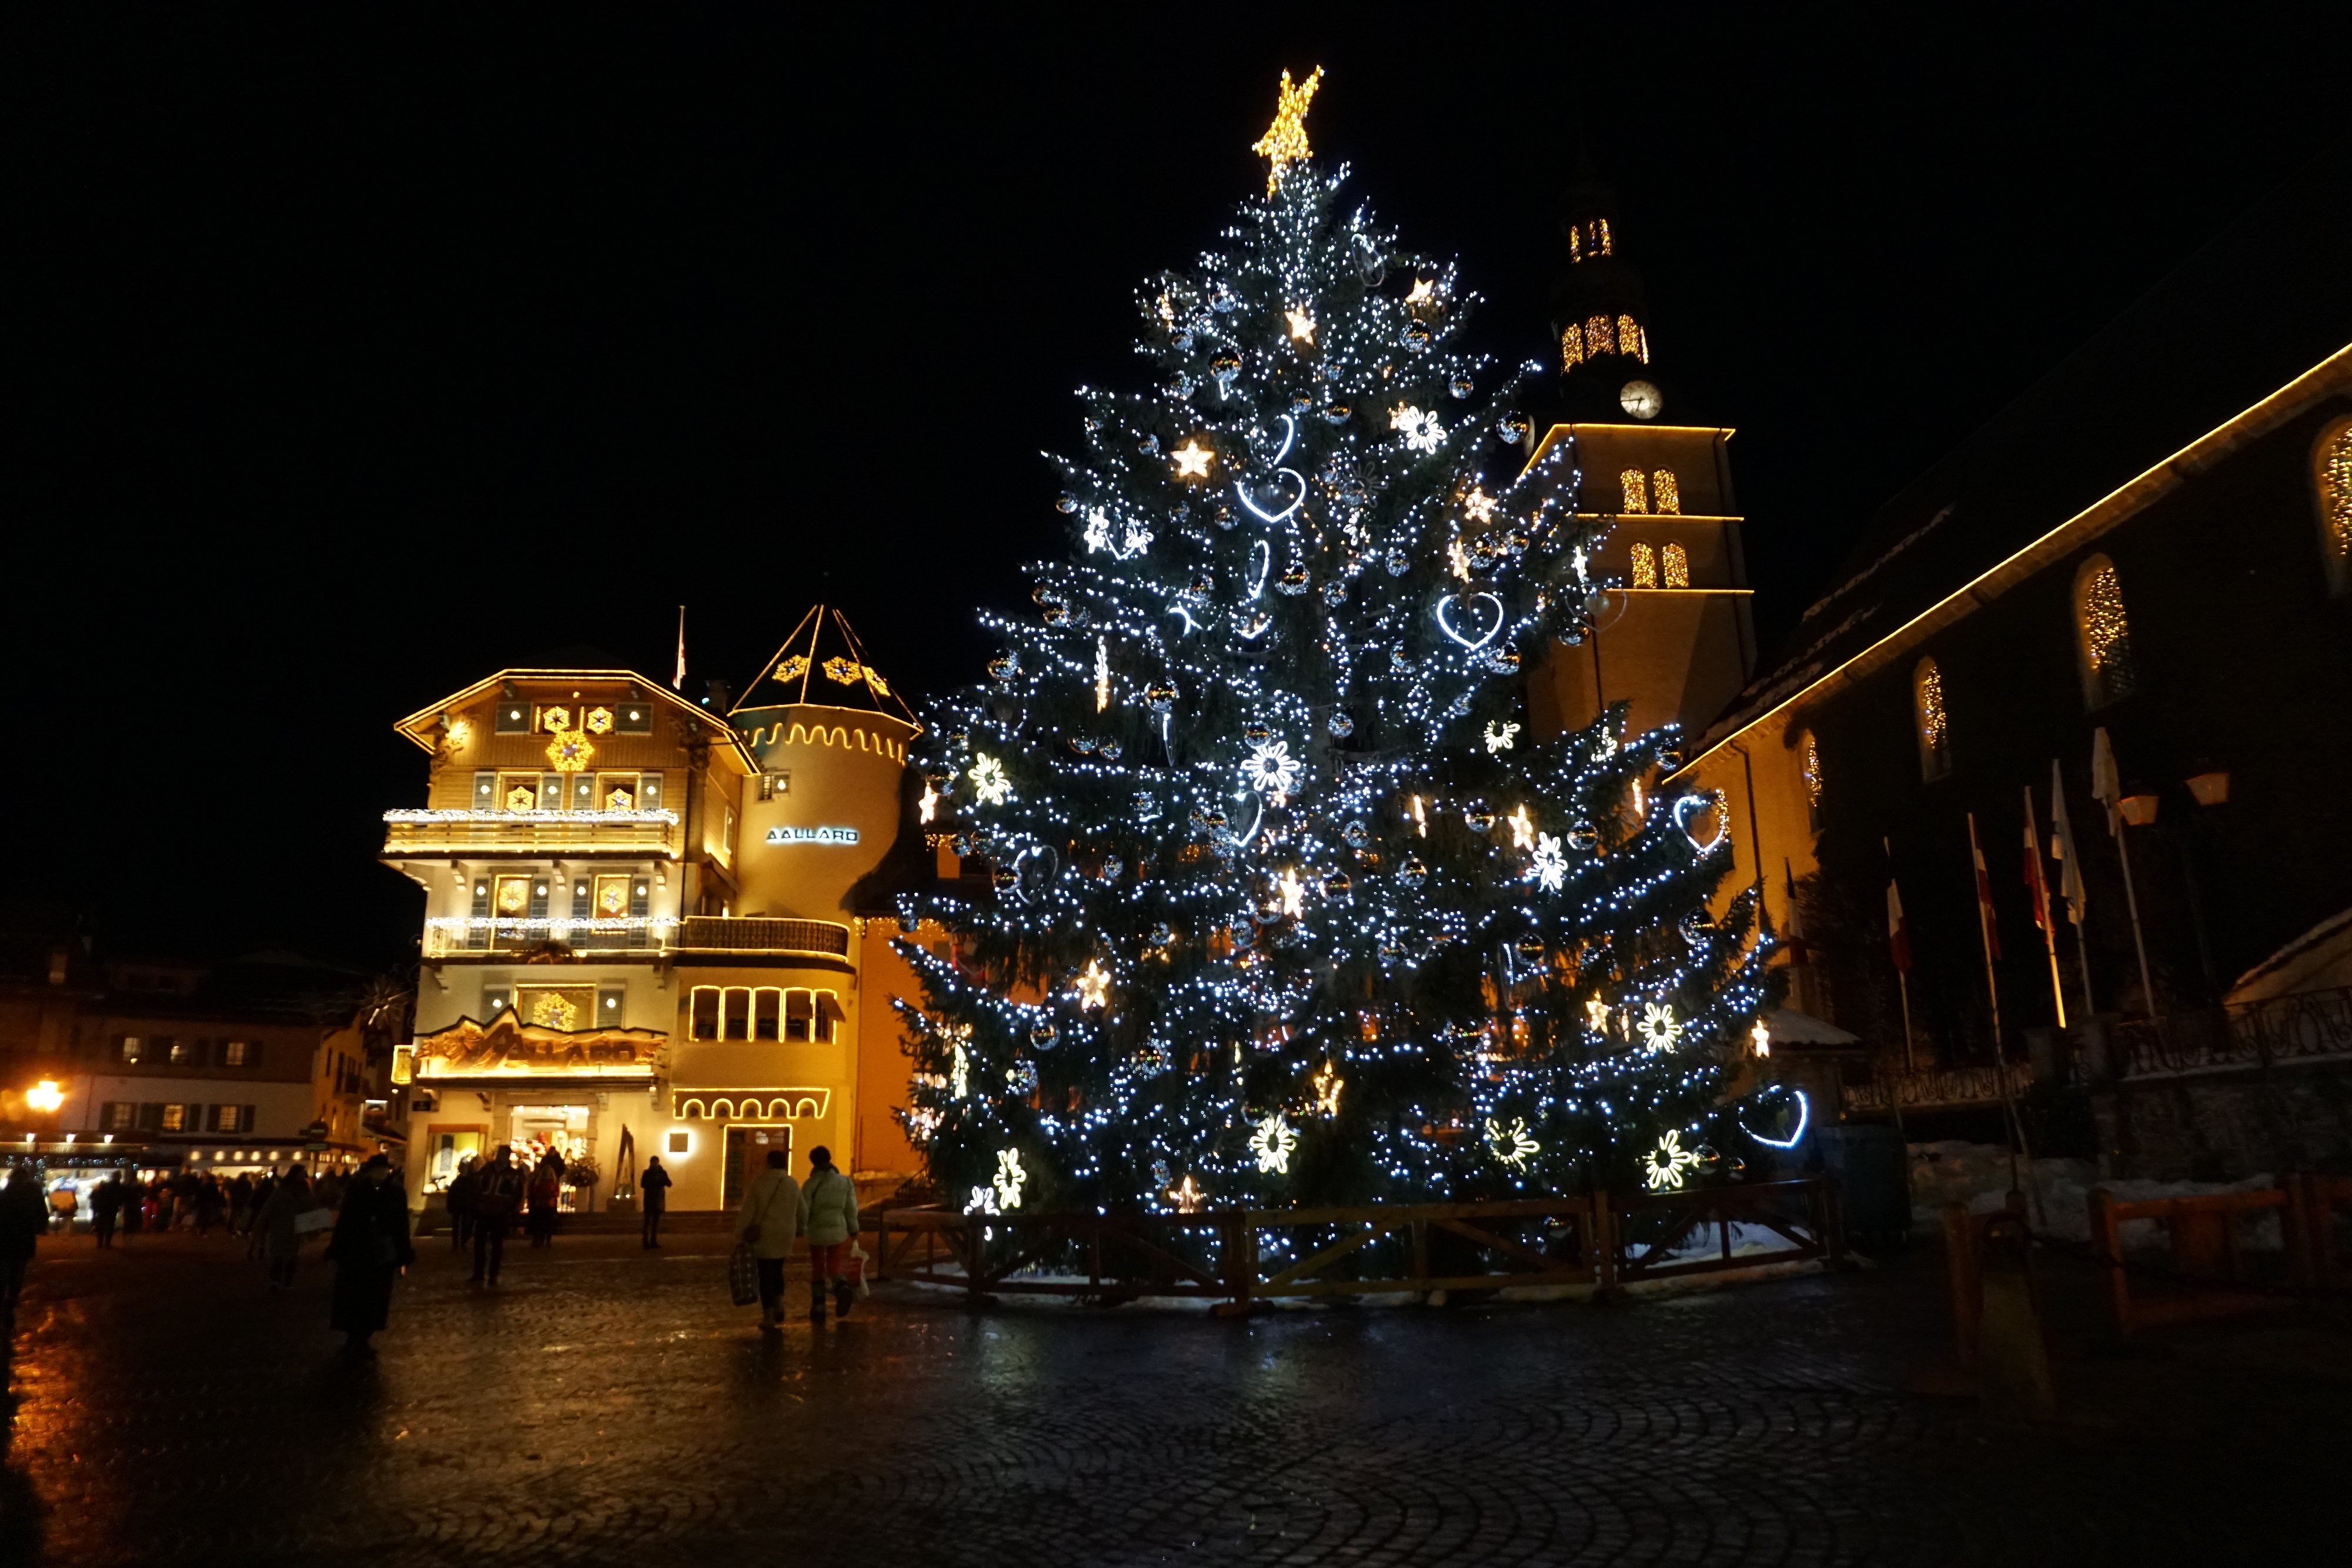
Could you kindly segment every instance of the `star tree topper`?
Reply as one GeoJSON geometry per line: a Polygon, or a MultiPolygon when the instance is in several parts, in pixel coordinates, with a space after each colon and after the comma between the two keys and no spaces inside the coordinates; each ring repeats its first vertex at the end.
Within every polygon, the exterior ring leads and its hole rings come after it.
{"type": "Polygon", "coordinates": [[[1287,69],[1282,73],[1277,112],[1267,131],[1251,151],[1270,160],[1267,194],[1275,194],[1287,164],[1312,156],[1303,124],[1310,101],[1318,87],[1323,69],[1318,66],[1304,82],[1294,86],[1287,69]]]}

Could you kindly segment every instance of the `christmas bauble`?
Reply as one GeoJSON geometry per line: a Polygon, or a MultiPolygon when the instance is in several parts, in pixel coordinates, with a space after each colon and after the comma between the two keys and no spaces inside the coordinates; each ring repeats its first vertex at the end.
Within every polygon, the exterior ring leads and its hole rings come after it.
{"type": "Polygon", "coordinates": [[[1343,603],[1347,597],[1347,587],[1343,580],[1335,579],[1327,582],[1322,591],[1322,596],[1328,605],[1336,607],[1343,603]]]}
{"type": "Polygon", "coordinates": [[[902,933],[911,934],[919,929],[920,923],[919,916],[909,914],[901,914],[898,918],[898,927],[902,933]]]}
{"type": "Polygon", "coordinates": [[[1334,737],[1344,738],[1351,735],[1355,726],[1352,717],[1343,711],[1335,711],[1327,721],[1328,731],[1334,737]]]}
{"type": "Polygon", "coordinates": [[[1590,852],[1598,843],[1598,834],[1590,824],[1580,823],[1570,828],[1567,837],[1570,846],[1580,852],[1590,852]]]}
{"type": "Polygon", "coordinates": [[[1115,760],[1119,757],[1121,750],[1120,743],[1111,738],[1104,738],[1097,741],[1096,748],[1097,756],[1106,760],[1115,760]]]}
{"type": "Polygon", "coordinates": [[[1292,567],[1285,571],[1276,583],[1277,591],[1287,596],[1296,596],[1305,593],[1308,589],[1310,581],[1309,574],[1301,567],[1292,567]]]}
{"type": "Polygon", "coordinates": [[[1078,504],[1075,497],[1066,495],[1058,499],[1056,505],[1058,510],[1065,514],[1075,514],[1078,504]]]}
{"type": "Polygon", "coordinates": [[[1362,849],[1370,841],[1371,836],[1370,827],[1365,821],[1359,820],[1350,821],[1342,831],[1342,838],[1352,848],[1362,849]]]}
{"type": "Polygon", "coordinates": [[[1049,1020],[1037,1025],[1031,1030],[1030,1038],[1033,1044],[1039,1049],[1050,1049],[1056,1041],[1058,1035],[1057,1028],[1049,1020]]]}
{"type": "Polygon", "coordinates": [[[1455,399],[1465,399],[1472,395],[1474,384],[1468,377],[1457,377],[1450,384],[1449,391],[1455,399]]]}
{"type": "Polygon", "coordinates": [[[1412,669],[1412,661],[1402,649],[1399,648],[1391,651],[1391,669],[1401,673],[1412,669]]]}
{"type": "Polygon", "coordinates": [[[1322,883],[1323,890],[1328,896],[1342,896],[1350,891],[1352,884],[1351,878],[1344,872],[1334,872],[1324,878],[1322,883]]]}
{"type": "Polygon", "coordinates": [[[1153,946],[1164,946],[1173,940],[1174,933],[1171,927],[1164,921],[1154,925],[1148,935],[1148,943],[1153,946]]]}
{"type": "Polygon", "coordinates": [[[1516,945],[1516,951],[1522,959],[1531,962],[1540,960],[1545,954],[1545,945],[1539,936],[1530,934],[1521,937],[1516,945]]]}
{"type": "Polygon", "coordinates": [[[1428,873],[1425,864],[1416,856],[1409,855],[1399,869],[1399,876],[1409,887],[1417,889],[1425,880],[1428,873]]]}
{"type": "Polygon", "coordinates": [[[1528,423],[1523,415],[1513,413],[1505,415],[1498,423],[1496,428],[1498,437],[1505,442],[1515,444],[1524,441],[1528,433],[1528,423]]]}
{"type": "Polygon", "coordinates": [[[1402,550],[1391,550],[1384,558],[1383,566],[1391,576],[1403,576],[1410,569],[1410,559],[1402,550]]]}
{"type": "Polygon", "coordinates": [[[1465,811],[1465,821],[1471,831],[1483,835],[1491,831],[1496,820],[1495,813],[1481,802],[1474,802],[1465,811]]]}
{"type": "Polygon", "coordinates": [[[1147,687],[1144,695],[1146,706],[1151,713],[1165,714],[1171,711],[1178,695],[1175,686],[1164,684],[1156,684],[1147,687]]]}
{"type": "Polygon", "coordinates": [[[1351,416],[1352,411],[1349,405],[1343,402],[1336,402],[1324,409],[1324,416],[1328,423],[1336,425],[1345,423],[1351,416]]]}
{"type": "Polygon", "coordinates": [[[1095,749],[1096,743],[1093,737],[1082,735],[1076,735],[1068,737],[1068,744],[1073,751],[1080,755],[1091,755],[1095,749]]]}
{"type": "Polygon", "coordinates": [[[1252,722],[1244,726],[1242,732],[1243,737],[1253,746],[1262,745],[1271,738],[1271,729],[1262,723],[1252,722]]]}

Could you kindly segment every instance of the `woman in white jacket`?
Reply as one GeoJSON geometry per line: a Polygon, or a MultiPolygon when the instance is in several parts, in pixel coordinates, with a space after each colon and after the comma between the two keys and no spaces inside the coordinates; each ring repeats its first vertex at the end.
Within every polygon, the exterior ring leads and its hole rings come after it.
{"type": "Polygon", "coordinates": [[[762,1330],[780,1330],[782,1324],[784,1265],[798,1230],[801,1207],[801,1186],[789,1175],[788,1155],[780,1148],[766,1155],[767,1167],[751,1185],[738,1217],[741,1241],[751,1249],[758,1270],[762,1330]]]}

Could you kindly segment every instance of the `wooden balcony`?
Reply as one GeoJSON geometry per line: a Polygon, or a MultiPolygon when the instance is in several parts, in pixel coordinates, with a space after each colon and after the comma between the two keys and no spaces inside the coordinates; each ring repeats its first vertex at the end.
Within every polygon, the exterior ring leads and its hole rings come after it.
{"type": "Polygon", "coordinates": [[[677,813],[667,810],[602,812],[435,810],[405,810],[384,812],[387,831],[383,854],[447,855],[492,853],[539,854],[597,852],[675,859],[680,854],[682,839],[677,813]]]}

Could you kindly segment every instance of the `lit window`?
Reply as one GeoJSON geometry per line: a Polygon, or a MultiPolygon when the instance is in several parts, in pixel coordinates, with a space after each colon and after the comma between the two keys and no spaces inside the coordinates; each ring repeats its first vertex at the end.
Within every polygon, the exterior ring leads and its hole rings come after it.
{"type": "Polygon", "coordinates": [[[1815,828],[1820,825],[1823,789],[1822,773],[1816,738],[1811,731],[1801,734],[1799,747],[1800,770],[1807,799],[1811,820],[1815,828]]]}
{"type": "Polygon", "coordinates": [[[2085,561],[2076,576],[2074,601],[2078,650],[2082,658],[2086,703],[2093,707],[2102,706],[2130,693],[2137,682],[2124,604],[2113,563],[2102,555],[2085,561]]]}
{"type": "Polygon", "coordinates": [[[1561,341],[1564,371],[1573,368],[1583,361],[1584,357],[1580,329],[1572,324],[1563,332],[1561,341]]]}
{"type": "Polygon", "coordinates": [[[1686,552],[1679,543],[1669,542],[1662,548],[1663,574],[1664,586],[1671,588],[1686,588],[1690,586],[1688,561],[1686,552]]]}
{"type": "Polygon", "coordinates": [[[125,1036],[121,1042],[121,1060],[127,1063],[136,1063],[142,1060],[142,1040],[137,1037],[125,1036]]]}
{"type": "Polygon", "coordinates": [[[230,1040],[223,1043],[222,1065],[232,1067],[241,1067],[247,1064],[249,1047],[248,1042],[238,1040],[230,1040]]]}
{"type": "Polygon", "coordinates": [[[1586,353],[1589,359],[1611,352],[1613,347],[1613,334],[1610,318],[1605,315],[1594,315],[1588,319],[1585,326],[1586,353]]]}
{"type": "Polygon", "coordinates": [[[1580,230],[1572,224],[1568,226],[1567,235],[1570,251],[1572,264],[1580,262],[1583,259],[1583,251],[1580,230]]]}
{"type": "Polygon", "coordinates": [[[1923,777],[1930,780],[1943,778],[1950,769],[1948,727],[1939,668],[1932,658],[1926,658],[1916,666],[1913,679],[1916,727],[1920,750],[1923,777]]]}
{"type": "Polygon", "coordinates": [[[1655,562],[1652,549],[1647,543],[1636,543],[1631,549],[1631,586],[1637,588],[1655,588],[1657,580],[1655,562]]]}
{"type": "Polygon", "coordinates": [[[1622,503],[1620,511],[1626,514],[1643,514],[1648,512],[1649,507],[1645,476],[1639,469],[1626,469],[1621,475],[1622,503]]]}
{"type": "Polygon", "coordinates": [[[133,1128],[137,1105],[133,1103],[108,1103],[104,1108],[103,1124],[106,1131],[127,1131],[133,1128]]]}
{"type": "Polygon", "coordinates": [[[243,1106],[225,1104],[214,1107],[215,1125],[207,1130],[215,1130],[225,1133],[237,1133],[245,1130],[242,1120],[243,1106]]]}
{"type": "Polygon", "coordinates": [[[177,1132],[188,1130],[187,1106],[177,1103],[166,1103],[162,1106],[161,1130],[166,1132],[177,1132]]]}
{"type": "Polygon", "coordinates": [[[1661,514],[1680,514],[1678,481],[1673,471],[1660,468],[1652,476],[1653,499],[1655,511],[1661,514]]]}
{"type": "Polygon", "coordinates": [[[1593,227],[1594,233],[1593,244],[1594,253],[1600,256],[1608,256],[1613,254],[1612,235],[1608,220],[1604,217],[1594,220],[1593,227]]]}
{"type": "Polygon", "coordinates": [[[2352,592],[2352,419],[2339,422],[2322,436],[2315,457],[2315,486],[2331,591],[2338,594],[2352,592]]]}
{"type": "Polygon", "coordinates": [[[1631,315],[1620,315],[1617,319],[1617,338],[1618,352],[1629,358],[1643,357],[1642,331],[1631,315]]]}

